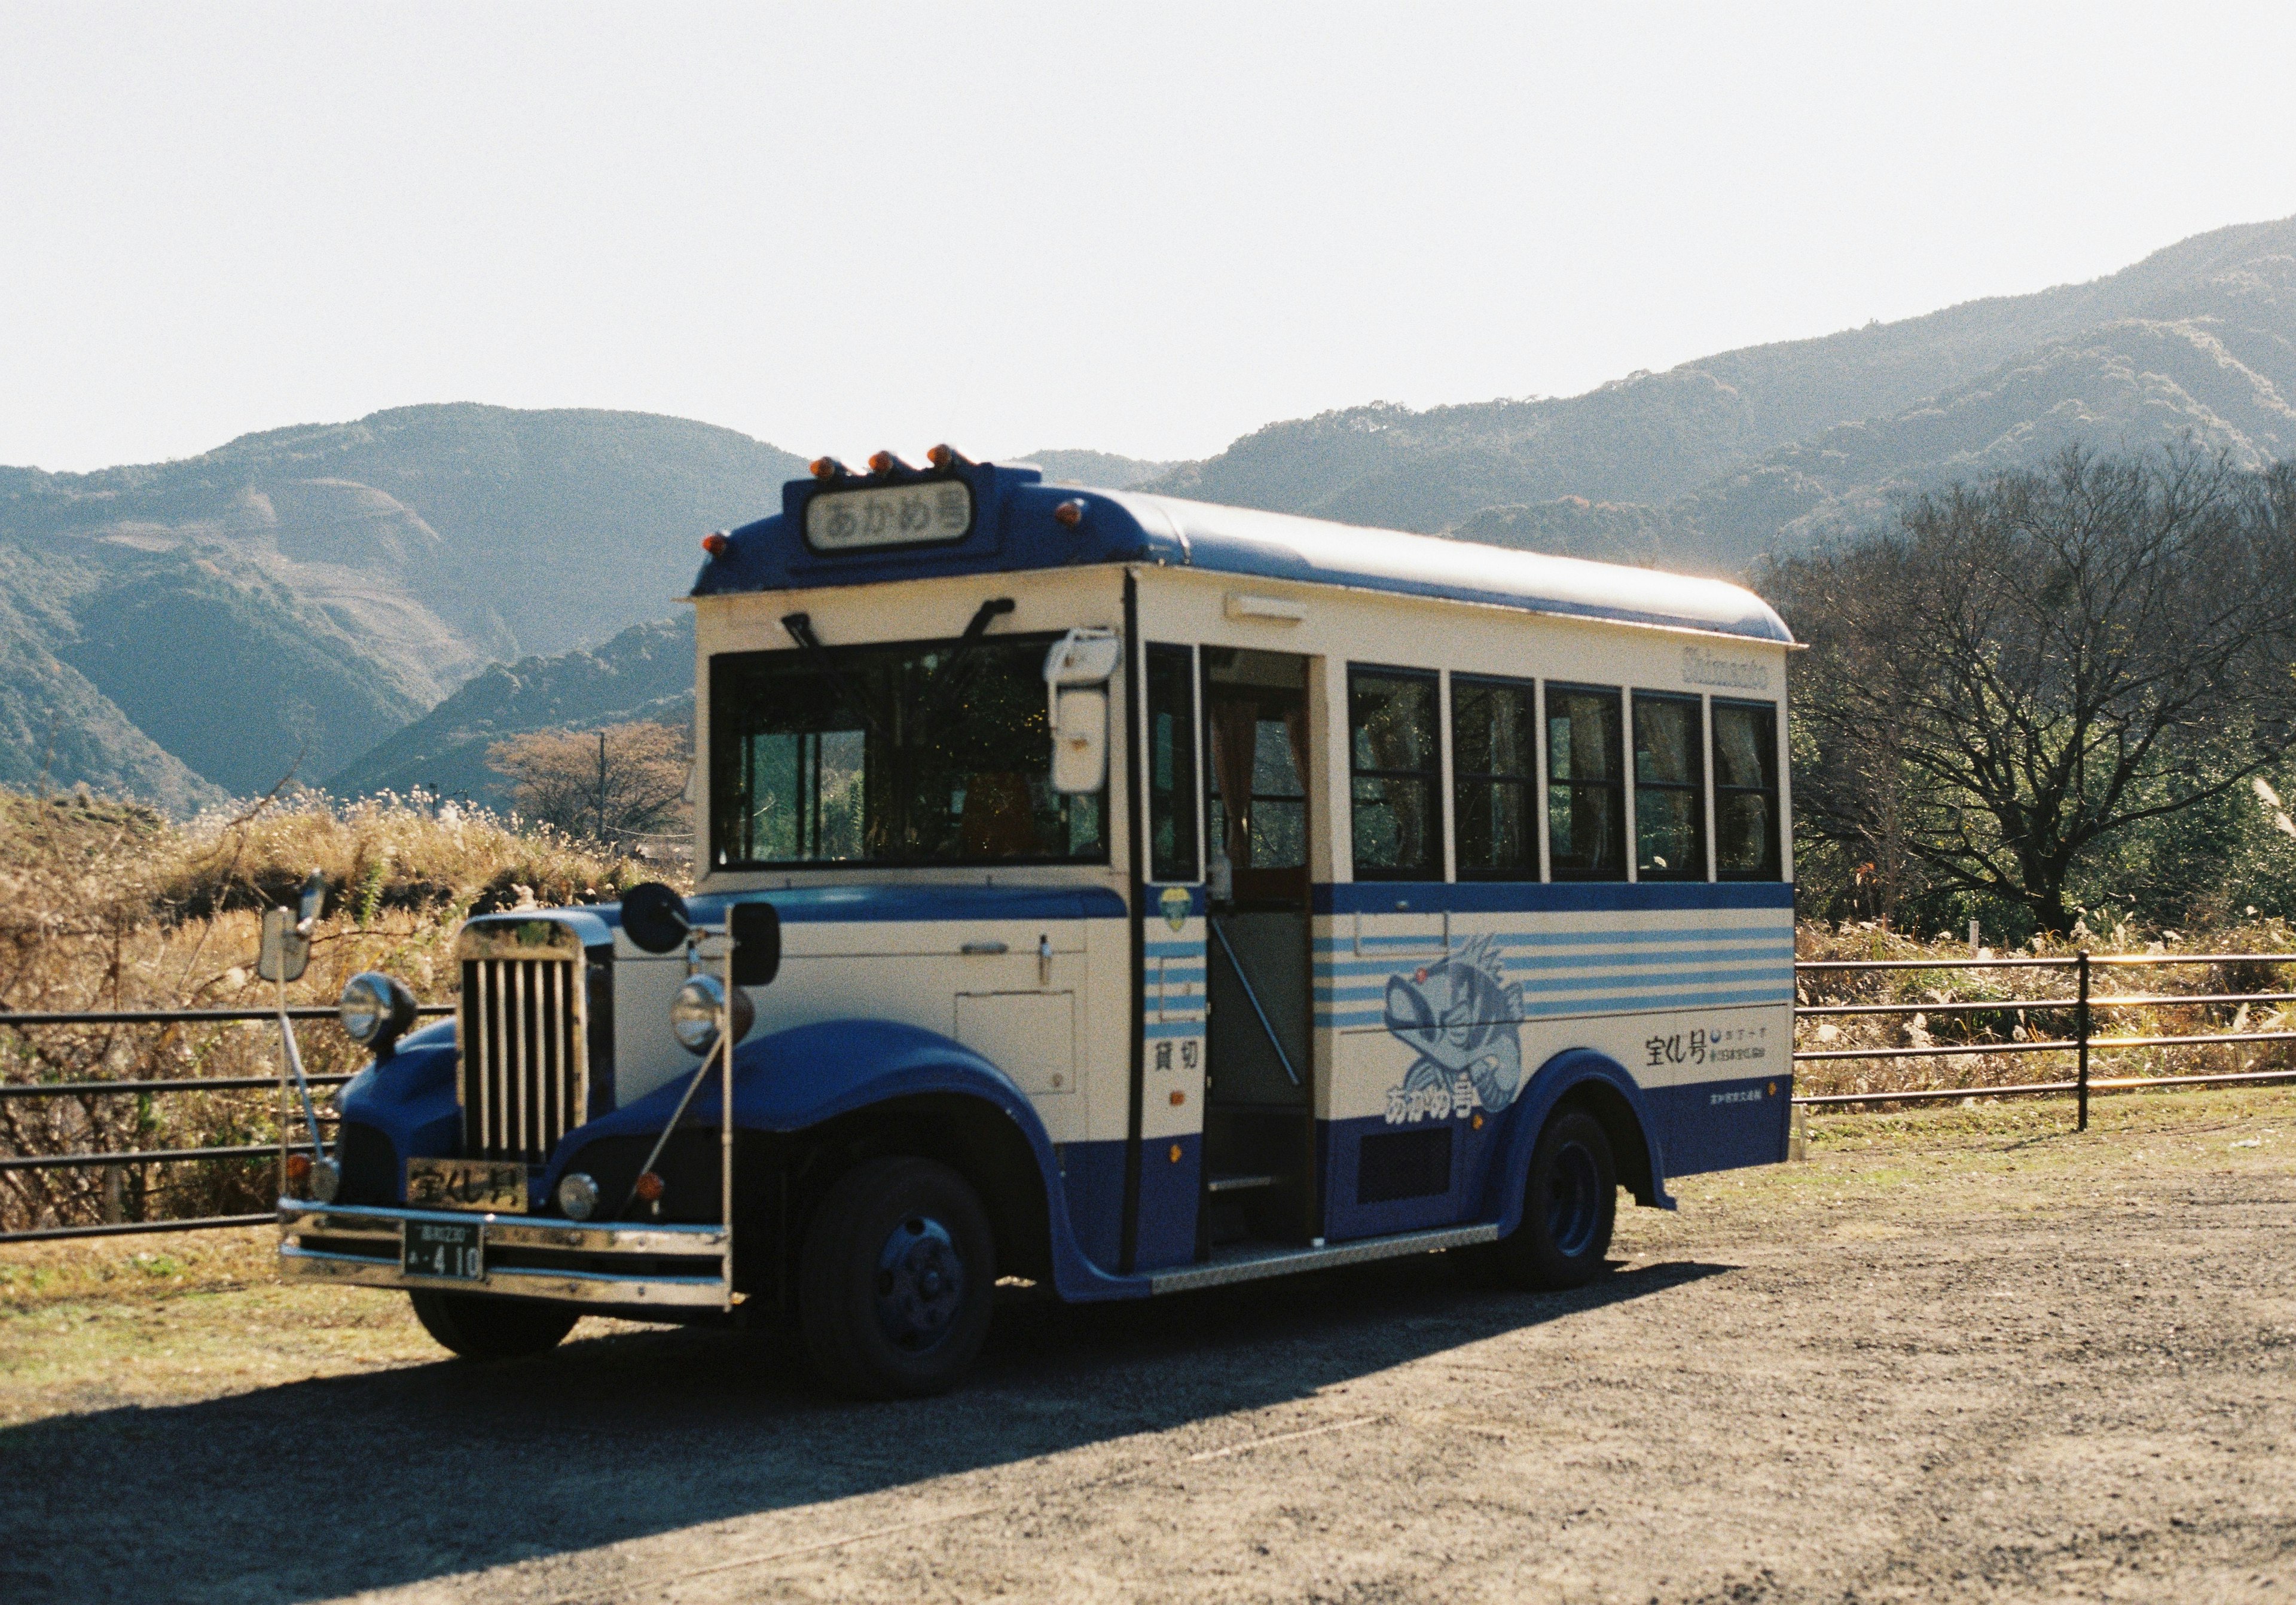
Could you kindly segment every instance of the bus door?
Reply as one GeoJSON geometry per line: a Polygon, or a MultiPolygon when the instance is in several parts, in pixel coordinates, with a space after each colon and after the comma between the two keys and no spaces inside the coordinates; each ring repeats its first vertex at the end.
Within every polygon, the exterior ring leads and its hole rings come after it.
{"type": "Polygon", "coordinates": [[[1312,1039],[1308,660],[1300,655],[1207,647],[1202,653],[1208,855],[1207,987],[1209,1000],[1202,1201],[1199,1215],[1199,1253],[1240,1241],[1303,1242],[1317,1233],[1312,1088],[1312,1039]]]}

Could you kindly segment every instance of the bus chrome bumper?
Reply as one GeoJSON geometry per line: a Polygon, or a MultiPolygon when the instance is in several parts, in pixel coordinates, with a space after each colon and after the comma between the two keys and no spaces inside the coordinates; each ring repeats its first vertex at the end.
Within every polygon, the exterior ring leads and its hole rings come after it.
{"type": "Polygon", "coordinates": [[[479,1293],[619,1306],[720,1307],[726,1303],[724,1271],[726,1232],[719,1225],[628,1223],[582,1224],[527,1216],[374,1206],[339,1206],[283,1199],[278,1203],[281,1268],[288,1276],[370,1286],[479,1293]],[[475,1276],[440,1276],[411,1273],[405,1266],[404,1242],[409,1227],[420,1224],[479,1228],[480,1273],[475,1276]]]}

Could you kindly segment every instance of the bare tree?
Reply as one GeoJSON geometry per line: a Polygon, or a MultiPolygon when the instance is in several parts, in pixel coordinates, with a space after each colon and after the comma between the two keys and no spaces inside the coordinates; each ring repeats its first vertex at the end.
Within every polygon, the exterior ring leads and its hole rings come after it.
{"type": "Polygon", "coordinates": [[[488,766],[512,780],[512,806],[521,815],[579,836],[612,839],[676,831],[686,818],[685,798],[692,761],[691,729],[653,722],[634,722],[590,732],[553,731],[517,735],[489,746],[488,766]]]}
{"type": "Polygon", "coordinates": [[[2066,881],[2083,855],[2113,832],[2198,805],[2238,786],[2296,745],[2296,467],[2251,474],[2189,450],[2128,462],[2073,451],[2044,473],[2005,473],[1982,485],[1911,498],[1880,535],[1772,565],[1764,584],[1809,651],[1795,666],[1796,715],[1815,755],[1796,782],[1805,828],[1879,865],[1898,854],[1936,888],[1991,893],[2024,905],[2046,929],[2067,929],[2066,881]]]}

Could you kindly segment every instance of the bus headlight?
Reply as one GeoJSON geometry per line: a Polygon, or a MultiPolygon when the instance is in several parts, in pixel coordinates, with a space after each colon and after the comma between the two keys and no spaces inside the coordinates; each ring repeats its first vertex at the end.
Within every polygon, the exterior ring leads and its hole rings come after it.
{"type": "Polygon", "coordinates": [[[595,1212],[600,1198],[600,1189],[594,1177],[580,1172],[568,1172],[561,1180],[556,1190],[556,1199],[562,1214],[570,1220],[580,1222],[587,1221],[595,1212]]]}
{"type": "Polygon", "coordinates": [[[356,1042],[381,1056],[388,1054],[395,1040],[414,1023],[416,1005],[414,997],[400,982],[381,971],[365,971],[353,977],[346,985],[339,1003],[339,1020],[346,1033],[356,1042]]]}
{"type": "MultiPolygon", "coordinates": [[[[718,977],[703,974],[692,977],[680,990],[671,1008],[669,1016],[672,1033],[681,1046],[698,1056],[709,1053],[716,1044],[718,1022],[725,1000],[724,984],[718,977]]],[[[754,1022],[754,1008],[745,989],[736,988],[732,996],[733,1037],[737,1044],[745,1037],[754,1022]]]]}

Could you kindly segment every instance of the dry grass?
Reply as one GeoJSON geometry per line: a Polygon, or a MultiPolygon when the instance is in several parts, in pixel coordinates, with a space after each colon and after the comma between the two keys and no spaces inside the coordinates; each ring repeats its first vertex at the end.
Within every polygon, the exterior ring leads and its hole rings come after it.
{"type": "MultiPolygon", "coordinates": [[[[331,889],[305,976],[287,991],[290,1003],[332,1003],[352,973],[379,968],[400,976],[426,1001],[450,1001],[456,980],[449,953],[454,930],[471,913],[533,900],[545,905],[604,900],[662,871],[633,859],[599,857],[557,832],[391,798],[340,807],[301,798],[176,826],[132,806],[0,795],[0,1004],[15,1011],[267,1007],[276,992],[253,973],[262,907],[291,901],[312,868],[325,872],[331,889]]],[[[109,1093],[0,1100],[0,1153],[31,1155],[265,1143],[277,1141],[275,1099],[269,1091],[163,1095],[109,1093]]],[[[277,1074],[277,1030],[267,1023],[25,1027],[0,1033],[0,1079],[13,1083],[184,1079],[277,1074]]],[[[0,1229],[242,1212],[267,1206],[270,1167],[256,1159],[0,1174],[0,1229]]],[[[299,1033],[312,1073],[355,1069],[360,1055],[338,1031],[324,1027],[299,1033]]]]}

